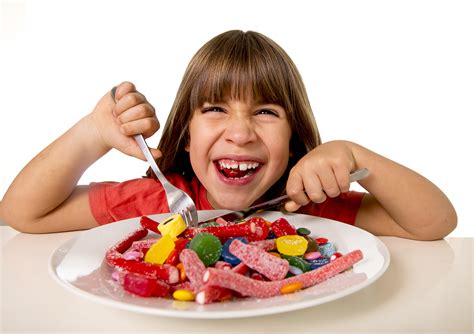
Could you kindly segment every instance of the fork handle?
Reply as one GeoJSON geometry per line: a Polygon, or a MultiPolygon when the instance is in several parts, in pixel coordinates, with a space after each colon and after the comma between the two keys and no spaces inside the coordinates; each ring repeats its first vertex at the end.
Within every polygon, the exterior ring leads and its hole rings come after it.
{"type": "Polygon", "coordinates": [[[153,171],[163,186],[168,183],[168,181],[164,176],[156,163],[155,159],[154,159],[146,142],[142,134],[138,134],[133,136],[144,155],[147,161],[151,167],[153,171]]]}

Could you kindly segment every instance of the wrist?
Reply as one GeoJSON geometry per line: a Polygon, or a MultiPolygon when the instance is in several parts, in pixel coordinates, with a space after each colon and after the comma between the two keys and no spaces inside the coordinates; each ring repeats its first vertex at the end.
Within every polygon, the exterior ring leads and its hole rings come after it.
{"type": "Polygon", "coordinates": [[[78,131],[80,132],[79,136],[83,139],[85,144],[84,146],[87,151],[87,155],[91,156],[93,160],[97,160],[111,150],[112,147],[106,143],[102,136],[98,126],[94,119],[94,114],[89,114],[80,120],[78,124],[78,131]]]}

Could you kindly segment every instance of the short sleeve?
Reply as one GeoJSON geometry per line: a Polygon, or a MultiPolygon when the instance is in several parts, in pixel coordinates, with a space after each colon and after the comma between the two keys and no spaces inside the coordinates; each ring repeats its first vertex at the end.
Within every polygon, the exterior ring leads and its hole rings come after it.
{"type": "Polygon", "coordinates": [[[89,202],[92,214],[98,223],[101,225],[116,221],[140,216],[166,212],[169,211],[163,189],[160,183],[153,179],[147,178],[140,178],[119,183],[117,182],[111,182],[91,183],[89,193],[89,202]]]}
{"type": "Polygon", "coordinates": [[[310,215],[317,216],[334,220],[353,225],[355,224],[356,217],[365,193],[353,191],[350,191],[334,198],[328,198],[324,203],[311,203],[301,208],[296,212],[310,215]]]}

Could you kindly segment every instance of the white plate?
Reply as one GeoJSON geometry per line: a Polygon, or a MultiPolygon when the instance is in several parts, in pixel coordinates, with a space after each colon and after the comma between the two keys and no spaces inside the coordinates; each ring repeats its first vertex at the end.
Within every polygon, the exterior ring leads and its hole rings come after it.
{"type": "MultiPolygon", "coordinates": [[[[59,247],[50,257],[50,272],[61,285],[73,293],[100,303],[126,310],[147,314],[183,318],[233,318],[259,316],[296,310],[322,304],[344,297],[372,284],[386,271],[390,261],[390,256],[387,248],[379,239],[364,230],[332,220],[297,214],[285,215],[280,212],[267,212],[257,214],[271,221],[283,216],[296,227],[305,227],[311,230],[311,236],[325,237],[335,244],[338,251],[344,254],[355,249],[361,249],[365,258],[355,265],[352,271],[348,271],[313,287],[291,294],[264,299],[248,298],[206,305],[202,305],[192,302],[181,302],[170,299],[138,297],[127,293],[111,279],[111,269],[104,263],[104,256],[108,248],[124,238],[128,234],[140,227],[139,218],[130,219],[88,230],[59,247]]],[[[199,211],[201,222],[208,216],[212,216],[217,211],[199,211]]],[[[169,214],[149,216],[159,221],[166,218],[169,214]]],[[[148,236],[157,237],[153,232],[148,236]]]]}

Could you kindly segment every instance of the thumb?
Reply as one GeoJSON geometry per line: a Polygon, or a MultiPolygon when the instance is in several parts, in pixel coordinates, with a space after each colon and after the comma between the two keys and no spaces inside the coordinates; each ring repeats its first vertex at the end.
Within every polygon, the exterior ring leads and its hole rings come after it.
{"type": "Polygon", "coordinates": [[[150,147],[150,151],[152,155],[155,160],[161,158],[163,154],[162,153],[159,149],[151,148],[150,147]]]}
{"type": "Polygon", "coordinates": [[[302,206],[291,200],[287,202],[286,202],[284,206],[285,210],[289,212],[294,212],[298,210],[298,209],[302,206]]]}

